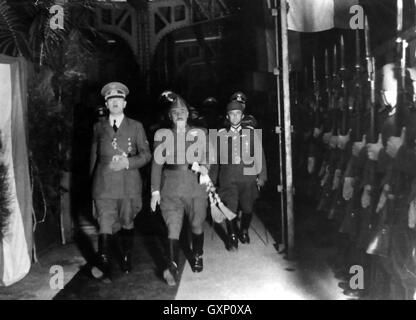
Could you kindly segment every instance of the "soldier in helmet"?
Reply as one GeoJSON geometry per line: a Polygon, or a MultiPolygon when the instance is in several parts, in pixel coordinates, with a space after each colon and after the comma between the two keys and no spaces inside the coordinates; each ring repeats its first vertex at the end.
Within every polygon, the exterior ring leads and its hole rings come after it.
{"type": "Polygon", "coordinates": [[[198,157],[192,161],[187,156],[187,150],[193,144],[187,137],[195,137],[202,138],[207,137],[205,130],[189,125],[189,119],[190,113],[188,105],[180,96],[176,96],[169,109],[169,118],[171,122],[171,128],[159,130],[155,135],[154,155],[151,176],[151,208],[153,212],[159,204],[161,209],[163,218],[168,228],[169,252],[169,260],[166,268],[163,273],[163,277],[170,286],[176,285],[176,279],[178,272],[178,260],[179,238],[183,223],[184,215],[188,218],[192,233],[192,250],[193,254],[191,265],[193,272],[201,272],[203,268],[203,246],[204,242],[203,223],[206,217],[207,207],[207,196],[206,187],[198,183],[198,176],[190,169],[194,161],[201,164],[201,175],[207,177],[208,171],[206,141],[203,141],[198,150],[198,157]],[[178,146],[183,145],[183,150],[178,146]]]}
{"type": "Polygon", "coordinates": [[[262,147],[261,139],[253,127],[242,123],[244,112],[244,106],[241,102],[234,100],[228,104],[226,109],[229,126],[219,130],[219,160],[218,165],[213,165],[210,173],[213,183],[218,182],[219,193],[220,197],[228,208],[236,214],[239,207],[242,211],[240,230],[237,226],[236,218],[231,221],[227,221],[227,229],[229,237],[226,246],[227,250],[233,251],[238,248],[238,236],[242,243],[249,243],[250,241],[248,230],[251,222],[254,202],[258,196],[258,189],[264,186],[267,179],[267,173],[264,153],[262,147]],[[250,162],[246,161],[247,154],[254,155],[250,162]],[[255,169],[249,172],[247,172],[248,167],[255,169]],[[230,139],[235,142],[230,143],[230,139]],[[228,139],[228,143],[223,142],[228,139]],[[235,143],[238,139],[240,143],[235,143]]]}
{"type": "Polygon", "coordinates": [[[131,270],[131,253],[133,245],[134,231],[134,218],[141,209],[142,203],[141,195],[142,191],[142,182],[139,169],[147,164],[152,158],[143,125],[139,122],[124,116],[124,110],[127,104],[126,100],[129,90],[124,84],[117,82],[111,82],[103,87],[101,93],[105,100],[105,104],[109,111],[109,116],[106,121],[100,121],[95,124],[91,152],[90,172],[93,176],[92,196],[94,200],[96,216],[99,226],[99,242],[100,268],[103,272],[105,277],[110,277],[110,239],[114,234],[122,257],[122,271],[128,274],[131,270]]]}
{"type": "MultiPolygon", "coordinates": [[[[246,104],[247,100],[246,96],[243,92],[239,91],[238,91],[234,93],[233,93],[230,98],[230,102],[235,101],[240,102],[243,107],[243,111],[247,110],[246,109],[246,104]]],[[[242,120],[242,125],[246,125],[255,128],[257,127],[257,120],[252,115],[244,114],[242,120]]]]}

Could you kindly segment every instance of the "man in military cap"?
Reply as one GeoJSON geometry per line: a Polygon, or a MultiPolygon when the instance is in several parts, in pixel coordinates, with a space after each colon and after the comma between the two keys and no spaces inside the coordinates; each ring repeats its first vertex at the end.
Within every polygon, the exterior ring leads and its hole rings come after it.
{"type": "Polygon", "coordinates": [[[154,155],[152,164],[151,181],[151,210],[156,211],[156,205],[160,205],[162,215],[168,229],[168,237],[169,245],[167,266],[163,273],[163,277],[170,286],[176,285],[176,279],[178,272],[179,239],[182,228],[184,215],[188,219],[192,234],[192,258],[191,265],[193,272],[201,272],[203,268],[203,247],[204,241],[203,224],[206,218],[207,208],[207,197],[206,186],[201,185],[198,180],[198,176],[190,169],[194,162],[201,164],[201,175],[208,178],[207,142],[199,140],[207,137],[206,130],[194,127],[189,124],[190,111],[188,105],[180,96],[176,96],[169,109],[169,118],[171,122],[171,128],[158,130],[155,135],[154,155]],[[192,161],[188,157],[188,150],[194,143],[190,140],[196,138],[203,143],[198,151],[198,156],[192,161]]]}
{"type": "Polygon", "coordinates": [[[124,110],[127,104],[126,100],[129,90],[124,84],[117,82],[110,82],[102,88],[101,93],[105,100],[105,104],[109,111],[108,121],[101,121],[95,124],[91,152],[90,172],[93,176],[92,196],[94,200],[96,215],[99,225],[99,241],[98,245],[101,267],[105,277],[110,277],[110,238],[114,234],[122,257],[122,271],[128,274],[131,270],[131,256],[134,234],[134,218],[141,209],[142,203],[141,195],[142,191],[142,182],[139,169],[147,164],[152,159],[143,125],[139,122],[124,116],[124,110]]]}
{"type": "Polygon", "coordinates": [[[240,230],[239,232],[235,218],[231,221],[227,221],[227,229],[229,237],[226,246],[228,250],[233,251],[238,248],[238,237],[242,243],[250,243],[248,231],[252,217],[254,203],[258,196],[258,190],[263,187],[267,179],[267,174],[265,158],[262,146],[261,138],[253,127],[242,123],[244,112],[244,106],[240,101],[233,100],[227,106],[226,110],[227,114],[226,117],[229,122],[229,126],[219,130],[219,164],[212,166],[210,174],[211,178],[214,183],[218,181],[220,197],[228,208],[236,214],[239,207],[242,211],[240,230]],[[247,170],[249,168],[254,170],[247,170]]]}
{"type": "Polygon", "coordinates": [[[251,127],[256,128],[257,126],[257,121],[254,117],[254,116],[244,113],[246,109],[246,104],[247,100],[246,96],[243,92],[239,91],[233,93],[230,98],[230,102],[235,101],[240,102],[243,108],[243,117],[241,121],[243,125],[253,126],[251,127]]]}

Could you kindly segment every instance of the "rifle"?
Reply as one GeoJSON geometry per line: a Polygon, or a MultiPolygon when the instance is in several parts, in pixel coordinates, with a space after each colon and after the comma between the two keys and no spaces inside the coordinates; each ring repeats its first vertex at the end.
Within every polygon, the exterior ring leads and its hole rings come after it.
{"type": "Polygon", "coordinates": [[[340,42],[340,63],[339,74],[341,95],[340,100],[336,99],[335,106],[335,114],[334,118],[337,133],[336,146],[332,151],[330,163],[331,169],[330,168],[331,178],[329,182],[329,188],[327,187],[330,191],[325,193],[330,197],[330,205],[328,219],[332,220],[336,218],[335,212],[339,212],[338,208],[342,203],[342,189],[339,188],[341,179],[342,171],[345,165],[345,151],[339,148],[340,135],[346,135],[348,130],[348,121],[350,112],[348,102],[348,92],[346,82],[345,51],[344,39],[341,35],[340,42]],[[336,185],[335,181],[338,181],[338,185],[336,185]],[[340,125],[337,124],[340,119],[340,125]]]}
{"type": "Polygon", "coordinates": [[[315,57],[313,57],[312,62],[312,72],[313,78],[314,98],[315,96],[314,105],[314,128],[319,128],[321,123],[320,104],[320,85],[316,75],[316,64],[315,57]]]}
{"type": "Polygon", "coordinates": [[[332,76],[332,86],[329,82],[330,75],[329,66],[328,55],[325,53],[325,78],[327,81],[328,103],[327,113],[328,111],[330,113],[331,125],[331,132],[324,134],[325,143],[327,143],[328,147],[326,151],[326,158],[323,163],[320,175],[322,177],[321,184],[321,194],[317,210],[320,211],[329,211],[333,192],[332,191],[332,180],[335,169],[336,159],[337,154],[336,145],[334,142],[337,132],[338,125],[339,109],[336,102],[337,98],[337,90],[336,86],[338,78],[337,61],[337,47],[335,44],[334,49],[332,76]]]}
{"type": "MultiPolygon", "coordinates": [[[[346,200],[345,215],[340,230],[341,233],[345,233],[349,235],[351,239],[355,239],[358,233],[357,212],[359,210],[358,205],[361,194],[360,182],[362,175],[362,170],[364,167],[360,166],[360,160],[359,155],[353,153],[349,159],[344,179],[345,188],[352,187],[352,197],[349,199],[345,199],[342,191],[342,197],[346,200]]],[[[353,108],[352,112],[355,119],[355,125],[353,131],[353,141],[365,143],[364,136],[364,132],[362,132],[363,124],[363,111],[364,107],[363,103],[361,71],[361,50],[359,32],[360,31],[356,30],[355,37],[356,46],[355,73],[355,94],[353,108]]],[[[361,221],[364,216],[360,215],[361,221]]]]}

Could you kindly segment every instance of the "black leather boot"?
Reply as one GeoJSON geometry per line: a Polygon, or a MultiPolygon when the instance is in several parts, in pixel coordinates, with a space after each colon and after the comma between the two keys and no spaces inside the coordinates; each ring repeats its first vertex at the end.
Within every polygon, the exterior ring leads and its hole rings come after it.
{"type": "Polygon", "coordinates": [[[169,286],[174,286],[177,284],[178,268],[178,260],[179,244],[179,240],[173,239],[169,239],[168,258],[167,266],[163,273],[163,277],[169,286]]]}
{"type": "Polygon", "coordinates": [[[239,233],[239,238],[242,244],[248,244],[250,243],[250,239],[249,235],[248,230],[249,229],[252,217],[252,214],[244,214],[243,212],[241,219],[241,230],[239,233]]]}
{"type": "Polygon", "coordinates": [[[128,230],[123,228],[122,233],[122,238],[123,252],[121,264],[122,266],[122,271],[127,274],[131,272],[132,266],[131,261],[131,257],[134,240],[134,229],[128,230]]]}
{"type": "Polygon", "coordinates": [[[204,233],[200,234],[192,234],[192,244],[193,258],[191,267],[193,272],[201,272],[203,269],[203,259],[202,257],[203,253],[204,237],[204,233]]]}
{"type": "Polygon", "coordinates": [[[237,230],[236,218],[231,221],[227,220],[226,221],[227,230],[228,234],[228,237],[226,245],[226,249],[229,251],[235,251],[238,249],[238,245],[237,230]]]}
{"type": "Polygon", "coordinates": [[[110,241],[111,235],[109,234],[99,234],[98,248],[99,260],[100,260],[99,264],[99,268],[103,273],[103,277],[106,278],[110,278],[111,276],[111,271],[110,250],[110,241]]]}

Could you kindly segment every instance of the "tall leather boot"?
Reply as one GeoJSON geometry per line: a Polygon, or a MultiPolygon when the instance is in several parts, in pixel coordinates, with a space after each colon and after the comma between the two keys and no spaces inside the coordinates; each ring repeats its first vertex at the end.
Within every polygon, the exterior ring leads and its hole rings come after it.
{"type": "Polygon", "coordinates": [[[226,224],[228,235],[228,237],[226,247],[228,251],[234,251],[238,249],[238,244],[237,231],[238,227],[237,226],[236,219],[235,217],[232,221],[226,220],[226,224]]]}
{"type": "Polygon", "coordinates": [[[204,237],[204,233],[198,235],[193,233],[192,236],[192,244],[193,258],[191,267],[193,272],[201,272],[203,269],[203,259],[202,257],[203,253],[204,237]]]}
{"type": "Polygon", "coordinates": [[[177,282],[178,270],[178,260],[179,244],[179,240],[173,239],[169,239],[168,244],[169,248],[168,249],[168,256],[169,254],[167,266],[163,273],[163,277],[169,286],[176,286],[177,282]]]}
{"type": "Polygon", "coordinates": [[[122,232],[122,236],[123,252],[121,264],[122,266],[122,271],[127,274],[131,272],[132,267],[131,260],[132,251],[134,240],[134,229],[128,230],[123,228],[122,232]]]}
{"type": "Polygon", "coordinates": [[[106,278],[110,278],[111,276],[111,271],[110,250],[110,241],[111,235],[109,234],[99,234],[98,248],[98,252],[100,261],[100,265],[99,267],[103,273],[103,277],[106,278]]]}
{"type": "Polygon", "coordinates": [[[249,244],[250,243],[250,239],[248,231],[252,218],[252,214],[244,214],[243,212],[241,219],[241,230],[239,233],[239,238],[241,242],[241,243],[245,244],[245,243],[249,244]]]}

